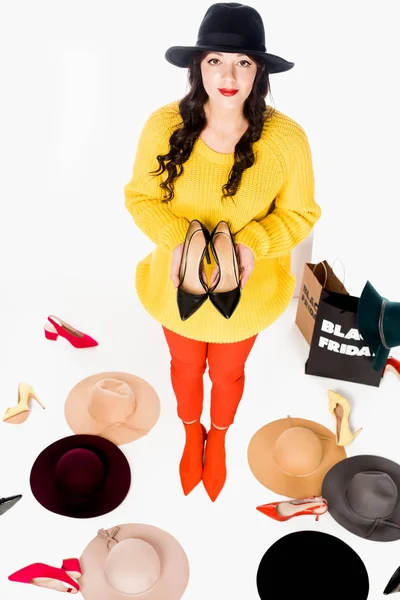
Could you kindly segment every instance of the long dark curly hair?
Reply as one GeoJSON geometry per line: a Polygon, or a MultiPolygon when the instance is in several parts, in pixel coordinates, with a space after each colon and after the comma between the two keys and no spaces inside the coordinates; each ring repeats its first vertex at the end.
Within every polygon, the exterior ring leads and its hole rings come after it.
{"type": "MultiPolygon", "coordinates": [[[[210,51],[198,52],[194,54],[188,70],[188,81],[190,85],[190,89],[186,96],[179,101],[179,110],[183,123],[171,135],[169,141],[170,148],[167,154],[156,156],[160,167],[149,174],[161,175],[167,169],[168,175],[166,180],[160,183],[160,187],[168,192],[162,202],[168,202],[174,198],[174,182],[184,171],[183,165],[189,158],[196,140],[206,125],[206,118],[204,107],[208,97],[203,85],[200,62],[208,55],[210,51]]],[[[243,114],[249,125],[247,129],[235,146],[234,157],[234,163],[230,172],[227,183],[222,187],[222,200],[226,197],[231,197],[235,195],[239,187],[243,171],[253,165],[255,159],[252,147],[253,143],[260,139],[263,128],[265,122],[274,111],[271,106],[271,113],[267,112],[265,98],[270,92],[270,80],[265,64],[259,57],[248,55],[257,65],[257,71],[253,85],[252,91],[244,103],[243,114]]]]}

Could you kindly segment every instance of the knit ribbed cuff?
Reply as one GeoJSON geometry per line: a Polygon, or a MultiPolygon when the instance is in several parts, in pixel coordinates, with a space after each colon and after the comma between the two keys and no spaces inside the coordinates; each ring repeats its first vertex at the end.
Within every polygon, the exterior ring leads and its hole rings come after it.
{"type": "Polygon", "coordinates": [[[236,244],[242,244],[250,248],[253,252],[256,259],[267,256],[270,245],[270,241],[268,235],[262,226],[256,221],[251,221],[236,234],[233,236],[236,244]]]}
{"type": "Polygon", "coordinates": [[[186,234],[189,226],[189,222],[186,218],[178,217],[165,227],[161,236],[160,240],[160,244],[169,250],[173,250],[177,246],[185,241],[186,234]]]}

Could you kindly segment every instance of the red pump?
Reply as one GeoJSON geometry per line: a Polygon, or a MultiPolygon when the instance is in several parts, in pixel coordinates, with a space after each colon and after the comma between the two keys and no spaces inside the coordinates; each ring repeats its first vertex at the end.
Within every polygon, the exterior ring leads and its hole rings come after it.
{"type": "MultiPolygon", "coordinates": [[[[64,569],[55,567],[42,563],[34,563],[17,571],[9,576],[8,579],[14,582],[27,583],[59,591],[75,594],[81,589],[77,582],[68,575],[64,569]]],[[[76,568],[76,564],[73,564],[74,568],[76,568]]]]}

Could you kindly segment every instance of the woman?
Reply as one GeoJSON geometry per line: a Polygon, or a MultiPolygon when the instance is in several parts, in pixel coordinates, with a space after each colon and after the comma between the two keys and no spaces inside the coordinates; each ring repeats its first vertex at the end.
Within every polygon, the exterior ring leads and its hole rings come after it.
{"type": "Polygon", "coordinates": [[[143,306],[162,326],[171,354],[171,381],[177,400],[177,412],[185,427],[186,440],[179,469],[183,490],[186,495],[202,480],[212,502],[218,497],[226,480],[225,435],[235,416],[244,388],[244,366],[258,333],[275,321],[288,306],[294,291],[295,279],[290,270],[290,251],[311,232],[322,211],[314,200],[314,176],[309,145],[304,129],[292,119],[266,105],[265,98],[269,92],[269,74],[290,70],[294,64],[266,52],[263,22],[255,8],[236,3],[216,3],[208,9],[200,26],[196,47],[172,47],[166,53],[167,61],[179,67],[188,67],[190,91],[180,102],[173,102],[154,111],[148,118],[140,135],[131,181],[125,186],[125,204],[137,225],[156,245],[154,251],[138,264],[136,275],[136,289],[143,306]],[[216,227],[229,227],[240,270],[240,299],[229,313],[223,315],[213,302],[204,302],[185,319],[178,309],[177,295],[188,257],[183,251],[188,232],[195,222],[198,235],[205,228],[203,253],[194,264],[201,268],[205,301],[221,278],[217,261],[204,265],[203,256],[208,257],[208,234],[216,227]],[[203,403],[203,376],[207,362],[212,383],[211,402],[211,428],[207,435],[200,421],[203,403]]]}

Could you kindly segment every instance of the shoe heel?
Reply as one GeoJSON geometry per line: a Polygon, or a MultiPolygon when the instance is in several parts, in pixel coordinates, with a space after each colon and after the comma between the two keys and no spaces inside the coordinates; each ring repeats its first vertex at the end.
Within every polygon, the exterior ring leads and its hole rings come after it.
{"type": "Polygon", "coordinates": [[[37,402],[42,408],[43,409],[47,408],[45,406],[39,399],[36,395],[32,394],[31,395],[37,402]]]}
{"type": "Polygon", "coordinates": [[[46,329],[44,329],[46,339],[54,341],[56,341],[58,337],[58,333],[53,332],[49,331],[46,329]]]}
{"type": "Polygon", "coordinates": [[[211,259],[208,247],[208,245],[205,251],[205,254],[206,260],[208,264],[211,264],[211,259]]]}
{"type": "Polygon", "coordinates": [[[70,576],[76,579],[80,577],[82,575],[80,563],[78,559],[76,558],[67,558],[69,559],[64,559],[62,563],[62,569],[67,572],[70,576]]]}

